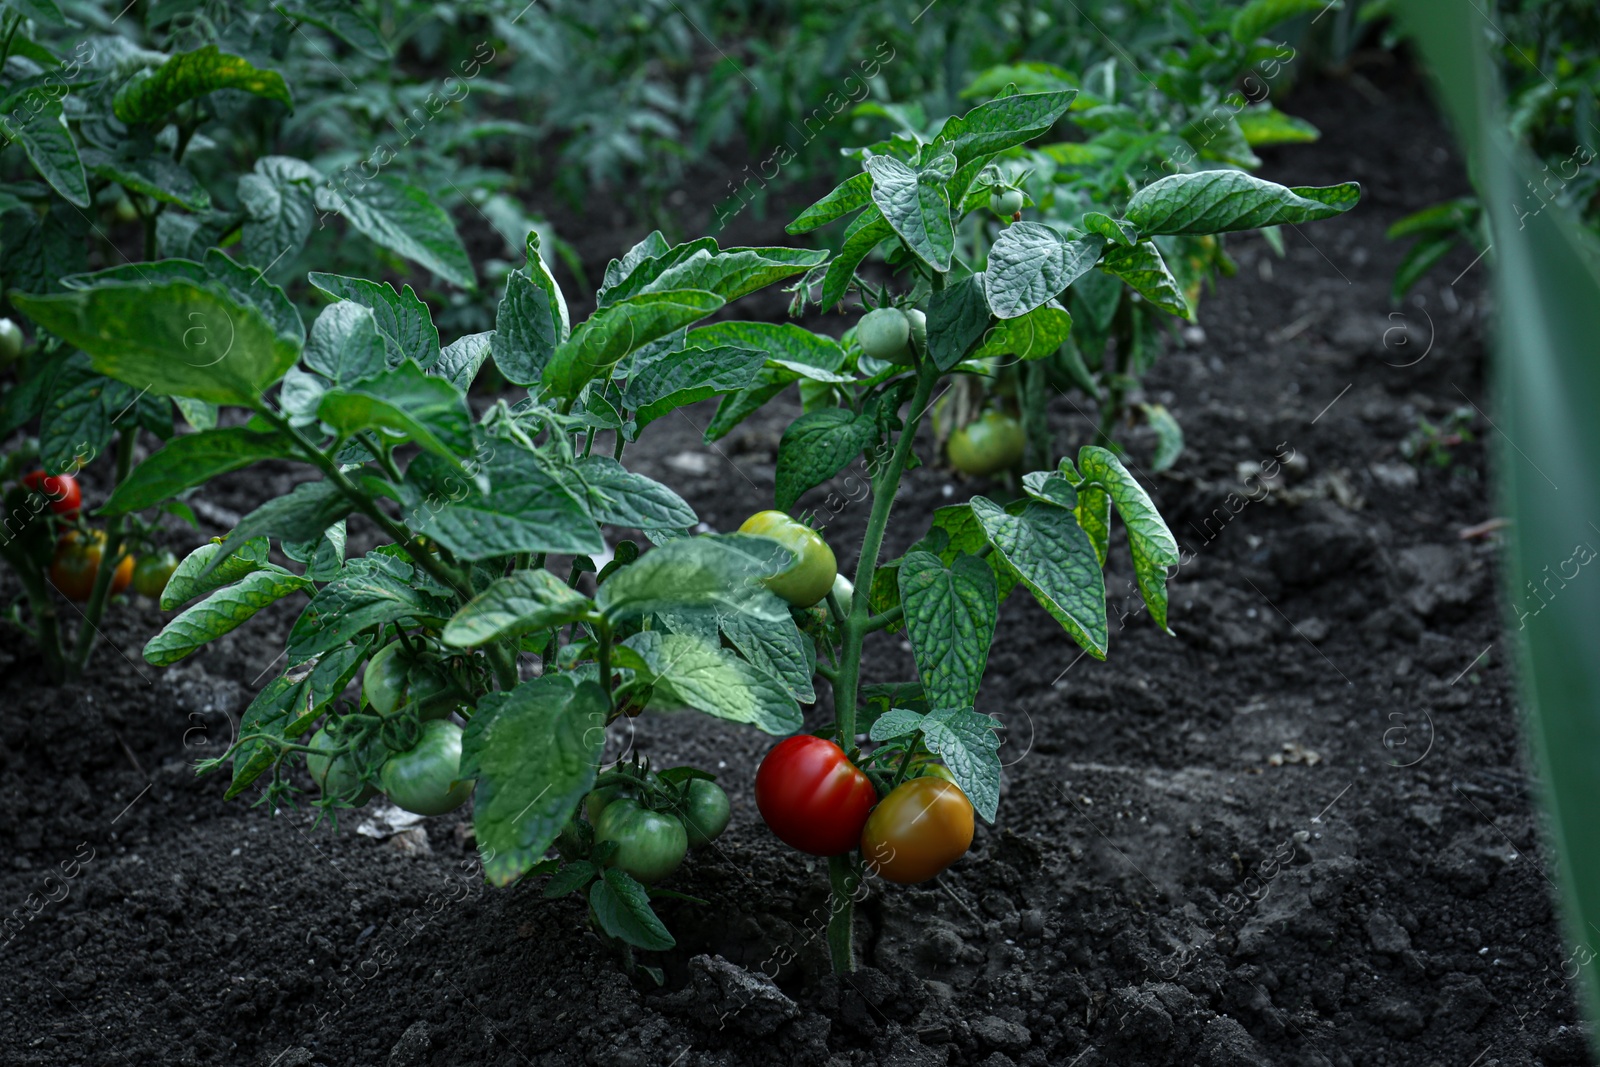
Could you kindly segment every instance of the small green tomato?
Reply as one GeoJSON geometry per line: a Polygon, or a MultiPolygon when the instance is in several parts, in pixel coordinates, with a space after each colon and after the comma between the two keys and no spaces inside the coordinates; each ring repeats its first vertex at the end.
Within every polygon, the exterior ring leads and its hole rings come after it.
{"type": "Polygon", "coordinates": [[[885,307],[869,311],[856,326],[856,339],[864,354],[876,359],[894,363],[905,364],[911,361],[909,342],[911,337],[912,321],[906,313],[897,308],[885,307]]]}

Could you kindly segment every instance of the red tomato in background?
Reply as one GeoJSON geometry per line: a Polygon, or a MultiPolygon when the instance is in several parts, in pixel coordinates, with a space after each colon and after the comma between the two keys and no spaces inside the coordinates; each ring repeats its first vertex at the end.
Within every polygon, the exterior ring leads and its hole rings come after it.
{"type": "Polygon", "coordinates": [[[77,515],[81,506],[81,490],[76,478],[68,474],[50,475],[41,468],[25,476],[21,481],[26,487],[49,498],[51,511],[64,518],[71,518],[77,515]]]}
{"type": "Polygon", "coordinates": [[[820,856],[840,855],[856,849],[865,823],[878,798],[875,789],[864,773],[851,763],[840,746],[816,736],[802,735],[783,740],[766,755],[755,778],[755,796],[760,814],[777,837],[798,850],[820,856]]]}

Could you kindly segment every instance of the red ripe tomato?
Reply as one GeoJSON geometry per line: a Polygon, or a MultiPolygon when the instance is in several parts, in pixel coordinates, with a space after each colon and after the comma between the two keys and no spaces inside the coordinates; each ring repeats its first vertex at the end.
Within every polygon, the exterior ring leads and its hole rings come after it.
{"type": "Polygon", "coordinates": [[[41,469],[24,476],[22,483],[29,489],[42,494],[50,499],[50,508],[55,514],[69,519],[77,515],[81,506],[81,490],[76,478],[69,474],[51,475],[41,469]]]}
{"type": "Polygon", "coordinates": [[[785,739],[770,751],[761,764],[755,782],[755,796],[760,813],[775,835],[797,850],[820,856],[842,855],[856,848],[868,816],[878,799],[876,790],[863,772],[851,763],[839,745],[815,736],[803,735],[785,739]]]}
{"type": "MultiPolygon", "coordinates": [[[[106,536],[100,531],[92,531],[86,539],[76,531],[71,531],[59,539],[48,573],[51,583],[70,599],[81,602],[89,600],[101,565],[106,536]]],[[[122,592],[130,585],[136,561],[132,555],[123,555],[113,572],[109,592],[114,595],[122,592]]]]}

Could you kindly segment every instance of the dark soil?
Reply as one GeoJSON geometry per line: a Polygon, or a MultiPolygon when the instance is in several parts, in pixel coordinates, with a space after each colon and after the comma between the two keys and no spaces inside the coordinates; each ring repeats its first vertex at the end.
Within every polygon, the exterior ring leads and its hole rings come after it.
{"type": "MultiPolygon", "coordinates": [[[[1189,446],[1174,472],[1147,480],[1185,548],[1167,637],[1128,602],[1118,613],[1108,662],[1087,659],[1023,592],[1007,602],[980,706],[1005,720],[1007,769],[998,824],[981,828],[970,856],[925,889],[878,888],[859,913],[860,971],[829,976],[819,922],[826,884],[820,864],[779,846],[757,818],[749,787],[768,737],[699,716],[642,717],[617,745],[719,771],[734,800],[734,824],[715,849],[694,856],[671,885],[711,902],[662,906],[680,948],[652,959],[668,976],[660,992],[631,982],[585,925],[577,900],[544,901],[536,884],[489,891],[476,874],[466,815],[432,819],[402,832],[310,829],[308,817],[223,801],[224,780],[193,777],[190,764],[227,746],[240,709],[273,668],[290,611],[271,612],[172,670],[145,666],[137,651],[161,620],[147,601],[115,613],[91,683],[48,688],[16,635],[3,636],[0,904],[23,922],[0,949],[0,1059],[9,1064],[445,1065],[710,1064],[1524,1065],[1589,1062],[1567,979],[1590,958],[1562,940],[1525,766],[1494,583],[1500,545],[1459,532],[1492,516],[1483,445],[1483,269],[1464,254],[1444,264],[1397,313],[1386,295],[1401,250],[1382,237],[1390,221],[1466,186],[1446,134],[1416,83],[1397,74],[1380,82],[1309,84],[1287,106],[1325,131],[1321,143],[1275,153],[1266,174],[1296,184],[1361,179],[1366,197],[1349,216],[1287,232],[1288,258],[1277,260],[1257,238],[1233,243],[1241,272],[1203,306],[1201,324],[1151,374],[1149,391],[1182,421],[1189,446]],[[1422,419],[1437,424],[1465,406],[1479,440],[1456,447],[1447,465],[1408,466],[1399,447],[1422,419]]],[[[635,458],[642,469],[679,487],[711,526],[725,530],[771,499],[774,448],[793,399],[710,450],[698,440],[706,409],[653,426],[635,458]]],[[[903,549],[938,504],[1005,487],[961,482],[930,466],[911,475],[889,549],[903,549]]],[[[206,536],[300,475],[268,468],[210,492],[206,536]]],[[[880,637],[872,677],[891,681],[910,668],[899,637],[880,637]]],[[[1052,405],[1064,449],[1087,440],[1090,425],[1064,396],[1052,405]]],[[[848,565],[866,515],[855,503],[827,528],[848,565]]],[[[1114,549],[1112,587],[1131,588],[1127,558],[1114,549]]],[[[1152,442],[1133,432],[1132,457],[1148,457],[1152,442]]]]}

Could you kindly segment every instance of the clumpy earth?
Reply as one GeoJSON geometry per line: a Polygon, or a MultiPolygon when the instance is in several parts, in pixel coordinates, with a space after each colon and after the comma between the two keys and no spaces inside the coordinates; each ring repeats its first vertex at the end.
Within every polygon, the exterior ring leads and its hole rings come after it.
{"type": "MultiPolygon", "coordinates": [[[[1322,142],[1273,154],[1266,175],[1296,185],[1360,179],[1365,199],[1349,216],[1289,231],[1283,260],[1254,237],[1232,242],[1241,277],[1225,282],[1150,377],[1148,391],[1182,422],[1189,446],[1173,471],[1145,479],[1185,548],[1166,636],[1136,607],[1125,550],[1115,546],[1109,584],[1118,594],[1109,660],[1087,659],[1022,591],[1005,605],[980,706],[1006,724],[1001,812],[962,862],[923,888],[877,887],[858,913],[859,971],[830,976],[821,932],[827,893],[822,864],[778,845],[755,814],[750,783],[768,737],[696,715],[646,716],[617,731],[614,750],[716,770],[733,798],[734,824],[716,847],[694,855],[670,885],[710,904],[662,903],[679,947],[644,959],[665,971],[665,987],[627,977],[571,899],[543,900],[537,879],[503,891],[482,885],[464,813],[409,824],[374,806],[331,833],[305,815],[222,801],[224,779],[194,777],[192,762],[225,749],[244,704],[274,668],[291,612],[273,611],[171,670],[148,667],[137,653],[162,617],[138,599],[114,613],[92,678],[64,689],[45,686],[15,632],[0,637],[0,902],[8,915],[0,974],[0,1056],[7,1064],[446,1065],[1211,1065],[1515,1065],[1589,1063],[1569,981],[1591,958],[1561,933],[1523,753],[1495,575],[1501,547],[1494,534],[1462,534],[1494,516],[1486,469],[1483,266],[1461,253],[1393,308],[1387,290],[1401,250],[1382,235],[1396,217],[1467,188],[1448,138],[1416,82],[1399,73],[1381,81],[1311,83],[1285,105],[1323,129],[1322,142]],[[1461,409],[1471,438],[1410,464],[1401,447],[1461,409]]],[[[679,488],[714,529],[770,504],[776,440],[797,406],[792,396],[712,449],[699,442],[708,409],[656,424],[632,456],[642,470],[679,488]]],[[[920,537],[932,507],[1005,486],[962,481],[930,464],[908,477],[889,551],[920,537]]],[[[284,467],[225,480],[199,499],[206,537],[303,474],[284,467]]],[[[844,506],[826,534],[851,567],[867,509],[844,506]]],[[[911,668],[900,636],[878,637],[870,677],[894,681],[911,668]]],[[[1088,440],[1089,422],[1064,395],[1051,404],[1063,451],[1088,440]]],[[[781,219],[741,219],[741,238],[777,241],[781,219]]],[[[1144,464],[1154,442],[1130,431],[1130,458],[1144,464]]],[[[775,297],[743,314],[781,314],[775,297]]]]}

